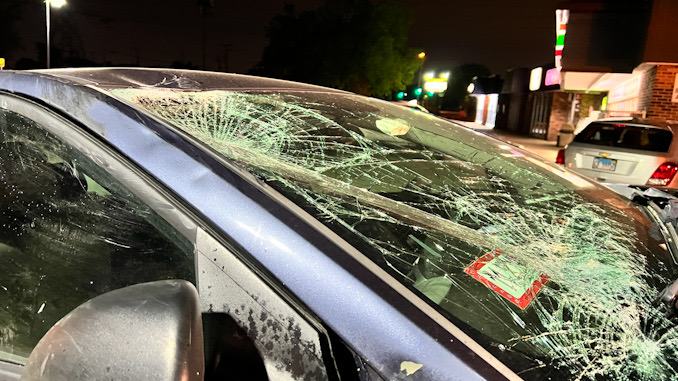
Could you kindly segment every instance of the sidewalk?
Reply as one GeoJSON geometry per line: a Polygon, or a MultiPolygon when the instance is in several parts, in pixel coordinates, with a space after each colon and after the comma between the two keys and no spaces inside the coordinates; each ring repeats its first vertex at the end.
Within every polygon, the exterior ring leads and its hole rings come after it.
{"type": "Polygon", "coordinates": [[[522,135],[518,135],[510,131],[502,130],[496,130],[490,127],[480,124],[472,122],[457,120],[450,120],[466,127],[477,131],[517,146],[528,151],[541,156],[551,162],[555,162],[558,150],[562,147],[556,147],[556,142],[531,137],[522,135]]]}

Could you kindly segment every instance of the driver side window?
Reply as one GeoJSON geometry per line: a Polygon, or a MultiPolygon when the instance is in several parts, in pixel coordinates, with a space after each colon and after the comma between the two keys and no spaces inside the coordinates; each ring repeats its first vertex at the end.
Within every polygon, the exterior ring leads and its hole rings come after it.
{"type": "Polygon", "coordinates": [[[18,114],[0,109],[0,264],[0,359],[22,364],[33,348],[50,327],[78,305],[100,294],[133,284],[163,279],[185,279],[195,283],[194,245],[136,196],[85,155],[65,144],[38,124],[18,114]]]}

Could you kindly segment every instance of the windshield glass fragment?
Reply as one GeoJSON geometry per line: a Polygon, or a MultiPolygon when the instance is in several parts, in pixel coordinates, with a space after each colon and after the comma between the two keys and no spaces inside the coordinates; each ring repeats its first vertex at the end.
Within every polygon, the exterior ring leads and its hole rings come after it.
{"type": "Polygon", "coordinates": [[[678,331],[652,303],[658,292],[677,277],[675,269],[661,239],[649,233],[652,223],[629,202],[559,168],[441,120],[377,101],[350,95],[313,92],[185,92],[150,89],[118,89],[111,92],[162,117],[262,179],[319,220],[426,300],[525,379],[673,379],[677,369],[678,331]]]}

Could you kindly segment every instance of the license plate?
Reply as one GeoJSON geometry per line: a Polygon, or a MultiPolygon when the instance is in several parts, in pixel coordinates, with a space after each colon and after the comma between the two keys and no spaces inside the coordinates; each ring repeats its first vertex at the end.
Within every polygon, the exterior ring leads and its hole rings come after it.
{"type": "Polygon", "coordinates": [[[613,159],[599,157],[595,157],[593,161],[592,168],[595,169],[600,169],[610,171],[615,171],[616,169],[617,160],[613,159]]]}

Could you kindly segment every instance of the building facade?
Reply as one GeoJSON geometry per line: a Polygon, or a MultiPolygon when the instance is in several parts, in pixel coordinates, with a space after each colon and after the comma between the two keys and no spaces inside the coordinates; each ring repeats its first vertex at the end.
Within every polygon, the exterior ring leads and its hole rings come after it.
{"type": "Polygon", "coordinates": [[[537,68],[509,70],[497,107],[498,113],[496,127],[556,142],[561,131],[574,129],[578,131],[591,121],[602,117],[629,116],[665,121],[678,121],[678,29],[675,24],[678,19],[678,0],[573,0],[560,3],[556,14],[554,62],[537,68]]]}
{"type": "Polygon", "coordinates": [[[621,116],[633,116],[666,121],[678,121],[678,34],[675,23],[678,18],[678,1],[672,0],[632,1],[623,0],[591,1],[576,0],[561,3],[558,10],[567,14],[560,61],[561,89],[566,92],[585,95],[592,94],[597,96],[580,105],[580,117],[621,116]]]}

